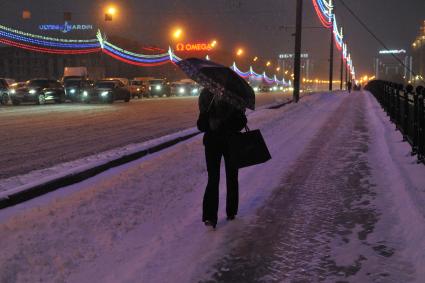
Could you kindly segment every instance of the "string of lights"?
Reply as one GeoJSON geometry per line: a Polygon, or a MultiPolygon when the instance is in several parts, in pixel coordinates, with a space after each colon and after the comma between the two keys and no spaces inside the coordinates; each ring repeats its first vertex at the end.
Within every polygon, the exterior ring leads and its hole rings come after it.
{"type": "MultiPolygon", "coordinates": [[[[51,54],[72,55],[95,53],[101,52],[115,59],[128,64],[144,67],[150,67],[164,65],[170,63],[176,63],[182,60],[169,48],[168,52],[159,54],[141,54],[129,51],[119,47],[107,41],[99,30],[95,39],[79,40],[48,37],[28,33],[0,25],[0,43],[19,48],[31,51],[51,54]]],[[[242,72],[234,63],[231,68],[239,75],[245,79],[261,80],[267,84],[287,85],[291,85],[291,82],[286,83],[284,79],[282,81],[278,80],[276,76],[273,78],[268,77],[266,73],[260,74],[256,73],[251,66],[248,72],[242,72]]]]}
{"type": "Polygon", "coordinates": [[[329,5],[329,3],[327,7],[323,0],[311,0],[313,1],[313,5],[316,11],[316,15],[317,14],[320,21],[325,28],[331,28],[332,26],[332,10],[329,10],[334,6],[329,5]]]}
{"type": "Polygon", "coordinates": [[[344,38],[342,28],[338,28],[337,19],[336,21],[336,16],[333,12],[334,7],[332,1],[333,0],[312,0],[313,5],[315,9],[317,15],[320,21],[324,27],[330,29],[332,28],[335,40],[335,44],[338,50],[342,52],[344,60],[354,79],[355,79],[355,70],[351,56],[351,55],[348,51],[348,45],[344,42],[344,38]]]}
{"type": "Polygon", "coordinates": [[[39,45],[48,47],[76,49],[83,49],[98,48],[100,47],[99,43],[70,43],[54,42],[36,39],[23,36],[7,32],[1,31],[0,32],[0,37],[4,37],[13,40],[29,43],[36,45],[39,45]]]}
{"type": "Polygon", "coordinates": [[[69,54],[71,55],[84,54],[100,52],[101,50],[100,48],[82,49],[74,49],[70,50],[60,49],[46,48],[29,45],[2,38],[0,38],[0,43],[19,48],[27,50],[52,54],[63,54],[61,55],[69,54]]]}
{"type": "Polygon", "coordinates": [[[38,35],[33,34],[21,31],[14,29],[1,25],[0,26],[0,30],[7,31],[12,33],[21,35],[27,37],[36,38],[49,41],[63,42],[68,43],[95,43],[99,41],[96,39],[87,39],[83,40],[75,39],[64,39],[49,37],[38,35]]]}
{"type": "Polygon", "coordinates": [[[264,80],[262,81],[269,85],[274,84],[286,86],[290,86],[290,82],[288,83],[287,84],[283,78],[282,81],[278,80],[276,75],[274,75],[274,78],[269,78],[265,72],[261,75],[254,72],[252,66],[248,72],[244,72],[239,69],[236,64],[235,62],[231,67],[231,69],[235,71],[238,75],[245,79],[264,80]]]}

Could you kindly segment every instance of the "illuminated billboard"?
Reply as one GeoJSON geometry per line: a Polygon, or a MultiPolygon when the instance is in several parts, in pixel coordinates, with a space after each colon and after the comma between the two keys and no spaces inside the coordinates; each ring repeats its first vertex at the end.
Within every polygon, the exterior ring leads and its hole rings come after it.
{"type": "Polygon", "coordinates": [[[201,52],[210,51],[214,48],[212,44],[210,43],[177,43],[176,46],[175,50],[179,52],[201,52]]]}
{"type": "Polygon", "coordinates": [[[65,22],[64,24],[45,24],[39,25],[39,29],[45,31],[59,31],[63,33],[67,33],[73,31],[85,31],[92,30],[94,29],[93,25],[89,24],[72,24],[66,21],[65,22]]]}

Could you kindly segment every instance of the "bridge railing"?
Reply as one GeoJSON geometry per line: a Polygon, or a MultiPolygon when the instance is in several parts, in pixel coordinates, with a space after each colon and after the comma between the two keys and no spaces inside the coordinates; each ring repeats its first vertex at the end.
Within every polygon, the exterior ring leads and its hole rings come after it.
{"type": "Polygon", "coordinates": [[[415,88],[411,85],[403,86],[405,85],[384,81],[376,80],[371,82],[364,88],[370,91],[377,99],[390,118],[391,122],[395,124],[397,129],[403,134],[403,140],[408,142],[412,148],[412,155],[417,155],[419,162],[425,163],[425,89],[422,85],[415,88]]]}

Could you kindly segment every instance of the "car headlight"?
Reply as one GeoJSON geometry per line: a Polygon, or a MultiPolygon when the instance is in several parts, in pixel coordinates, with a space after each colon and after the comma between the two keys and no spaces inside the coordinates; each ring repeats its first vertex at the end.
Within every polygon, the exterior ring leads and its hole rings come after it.
{"type": "Polygon", "coordinates": [[[254,87],[253,89],[256,93],[257,91],[258,93],[259,89],[258,87],[254,87]]]}
{"type": "Polygon", "coordinates": [[[70,92],[71,94],[75,94],[76,92],[76,90],[75,89],[71,89],[70,92]]]}
{"type": "Polygon", "coordinates": [[[184,94],[185,93],[185,89],[183,88],[179,88],[179,92],[180,94],[184,94]]]}
{"type": "Polygon", "coordinates": [[[108,96],[109,92],[107,91],[105,91],[101,93],[101,96],[104,97],[108,96]]]}
{"type": "Polygon", "coordinates": [[[160,85],[158,85],[154,88],[159,91],[162,89],[162,86],[160,85]]]}
{"type": "Polygon", "coordinates": [[[86,97],[88,96],[88,92],[87,91],[83,91],[83,96],[86,97]]]}
{"type": "Polygon", "coordinates": [[[11,94],[15,94],[16,92],[16,90],[15,89],[11,89],[10,92],[11,94]]]}
{"type": "Polygon", "coordinates": [[[30,92],[28,93],[32,94],[36,94],[38,92],[34,89],[32,89],[28,91],[30,92]]]}
{"type": "Polygon", "coordinates": [[[197,87],[196,89],[195,87],[192,91],[192,93],[197,93],[198,91],[197,87]]]}

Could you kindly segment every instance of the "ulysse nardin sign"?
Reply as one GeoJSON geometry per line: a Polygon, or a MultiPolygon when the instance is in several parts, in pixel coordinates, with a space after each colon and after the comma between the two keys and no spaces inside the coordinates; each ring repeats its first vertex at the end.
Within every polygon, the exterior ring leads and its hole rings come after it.
{"type": "Polygon", "coordinates": [[[67,33],[73,31],[81,31],[92,30],[94,29],[93,25],[87,24],[73,24],[66,22],[63,24],[45,24],[39,25],[39,29],[41,30],[48,31],[59,31],[63,33],[67,33]]]}

